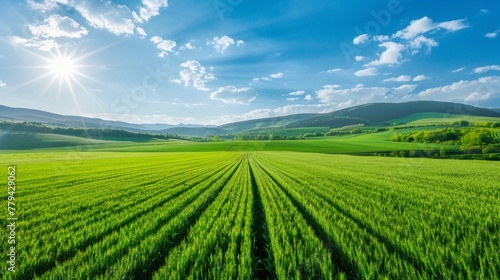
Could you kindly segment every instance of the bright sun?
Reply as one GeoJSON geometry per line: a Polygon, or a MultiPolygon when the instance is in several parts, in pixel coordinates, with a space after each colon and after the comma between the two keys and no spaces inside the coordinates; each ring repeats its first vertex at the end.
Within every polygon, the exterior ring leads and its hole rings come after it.
{"type": "Polygon", "coordinates": [[[50,66],[51,72],[54,76],[68,81],[70,79],[74,79],[74,76],[77,72],[78,65],[75,62],[70,56],[68,56],[60,55],[56,57],[50,62],[50,66]]]}

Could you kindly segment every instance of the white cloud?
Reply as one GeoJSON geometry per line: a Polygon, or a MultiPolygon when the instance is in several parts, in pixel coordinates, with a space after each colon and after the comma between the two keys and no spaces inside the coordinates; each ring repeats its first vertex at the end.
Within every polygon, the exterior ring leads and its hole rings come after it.
{"type": "Polygon", "coordinates": [[[353,44],[357,45],[359,44],[363,44],[369,41],[369,35],[367,34],[364,34],[360,35],[353,39],[353,44]]]}
{"type": "Polygon", "coordinates": [[[158,36],[155,36],[151,38],[150,41],[157,45],[157,49],[161,50],[161,51],[158,55],[159,57],[163,57],[167,55],[169,54],[167,53],[171,53],[175,52],[173,50],[176,45],[176,42],[171,40],[165,40],[158,36]]]}
{"type": "Polygon", "coordinates": [[[272,109],[268,108],[258,109],[253,110],[243,114],[230,114],[219,116],[218,118],[204,124],[218,125],[231,122],[242,121],[260,118],[264,118],[281,116],[294,114],[309,113],[324,113],[333,111],[332,105],[327,104],[292,104],[272,109]]]}
{"type": "Polygon", "coordinates": [[[313,99],[312,95],[307,95],[303,98],[308,101],[314,100],[313,99]]]}
{"type": "Polygon", "coordinates": [[[287,101],[294,101],[300,99],[297,97],[293,97],[295,98],[286,98],[287,101]]]}
{"type": "Polygon", "coordinates": [[[159,10],[164,7],[168,7],[168,3],[167,0],[142,0],[142,5],[139,9],[139,13],[138,14],[134,12],[133,14],[135,20],[141,23],[144,21],[149,21],[151,17],[153,17],[159,15],[159,10]]]}
{"type": "Polygon", "coordinates": [[[195,48],[191,43],[192,42],[190,42],[186,43],[183,47],[184,49],[188,49],[191,50],[195,48]]]}
{"type": "Polygon", "coordinates": [[[15,36],[14,36],[10,38],[10,42],[15,45],[20,45],[20,46],[36,48],[43,51],[50,52],[53,50],[55,50],[59,49],[60,45],[53,39],[49,39],[43,40],[39,38],[35,37],[28,39],[23,38],[15,36]]]}
{"type": "Polygon", "coordinates": [[[400,63],[400,59],[402,56],[401,52],[405,49],[404,45],[393,42],[385,42],[379,45],[381,47],[385,47],[386,49],[380,56],[378,60],[373,61],[368,64],[371,65],[383,65],[387,64],[389,65],[394,64],[398,64],[400,63]]]}
{"type": "Polygon", "coordinates": [[[489,38],[494,39],[496,38],[499,31],[494,31],[496,32],[492,32],[485,34],[485,37],[489,38]]]}
{"type": "Polygon", "coordinates": [[[487,92],[482,94],[477,92],[474,92],[464,98],[464,101],[468,103],[482,101],[487,100],[491,97],[491,93],[487,92]]]}
{"type": "Polygon", "coordinates": [[[136,32],[141,39],[145,38],[146,36],[147,38],[147,34],[144,29],[140,27],[136,27],[136,32]]]}
{"type": "Polygon", "coordinates": [[[50,38],[64,37],[69,38],[80,38],[88,34],[88,30],[72,19],[68,17],[56,14],[51,16],[46,19],[41,23],[37,24],[29,24],[28,28],[35,37],[50,38]]]}
{"type": "Polygon", "coordinates": [[[357,61],[362,61],[366,59],[366,57],[362,56],[356,56],[355,59],[357,61]]]}
{"type": "Polygon", "coordinates": [[[207,91],[210,89],[206,87],[206,83],[210,81],[215,79],[214,73],[208,73],[205,67],[202,66],[198,61],[194,60],[190,60],[179,65],[187,69],[180,71],[180,76],[184,83],[185,87],[191,86],[191,85],[195,88],[199,90],[207,91]]]}
{"type": "Polygon", "coordinates": [[[406,84],[399,87],[395,88],[392,89],[390,93],[397,95],[406,95],[414,91],[418,86],[414,84],[406,84]]]}
{"type": "Polygon", "coordinates": [[[474,69],[473,68],[473,72],[478,74],[483,73],[485,73],[489,71],[500,71],[500,65],[489,65],[491,66],[478,67],[474,69]]]}
{"type": "Polygon", "coordinates": [[[31,9],[38,10],[46,11],[48,10],[52,10],[56,9],[59,5],[60,2],[64,2],[66,1],[50,0],[44,0],[43,2],[39,2],[32,0],[27,0],[26,2],[31,9]]]}
{"type": "Polygon", "coordinates": [[[123,5],[114,5],[109,1],[100,5],[93,2],[83,1],[68,1],[67,5],[72,7],[82,15],[92,27],[106,30],[116,35],[130,35],[134,34],[135,26],[129,9],[123,5]]]}
{"type": "Polygon", "coordinates": [[[411,80],[412,79],[411,76],[405,75],[400,75],[402,76],[391,78],[389,78],[382,81],[384,82],[407,82],[411,80]]]}
{"type": "Polygon", "coordinates": [[[358,87],[345,89],[333,88],[328,86],[324,86],[323,89],[316,91],[316,95],[320,102],[324,103],[333,104],[337,104],[346,102],[363,103],[368,103],[383,97],[385,96],[389,89],[384,87],[358,87]]]}
{"type": "Polygon", "coordinates": [[[455,73],[463,71],[465,68],[466,67],[463,67],[456,69],[451,72],[454,73],[455,73]]]}
{"type": "MultiPolygon", "coordinates": [[[[235,40],[234,39],[227,36],[224,36],[220,38],[218,37],[214,37],[212,41],[207,42],[207,45],[211,45],[218,51],[216,52],[222,53],[231,46],[235,44],[235,40]]],[[[241,40],[236,41],[237,46],[243,45],[245,43],[241,40]]]]}
{"type": "Polygon", "coordinates": [[[419,36],[414,38],[410,41],[409,46],[413,49],[412,54],[415,54],[419,52],[419,50],[425,46],[427,46],[427,52],[431,52],[432,47],[436,47],[439,45],[438,44],[435,40],[428,38],[424,36],[419,36]]]}
{"type": "Polygon", "coordinates": [[[489,10],[485,9],[481,9],[480,12],[484,14],[488,14],[489,12],[489,10]]]}
{"type": "Polygon", "coordinates": [[[91,26],[98,29],[103,29],[117,35],[130,35],[134,34],[134,29],[140,37],[144,36],[139,28],[137,30],[134,21],[140,23],[146,22],[152,17],[158,15],[161,8],[168,6],[167,0],[142,0],[141,4],[138,8],[138,12],[132,12],[127,6],[119,4],[115,4],[111,1],[88,1],[66,0],[44,0],[42,1],[28,0],[28,4],[32,9],[45,11],[50,10],[54,10],[63,6],[71,8],[78,12],[88,23],[91,26]]]}
{"type": "Polygon", "coordinates": [[[305,94],[305,91],[301,90],[302,91],[297,91],[289,93],[290,96],[299,96],[305,94]]]}
{"type": "Polygon", "coordinates": [[[427,89],[419,93],[417,97],[423,99],[437,100],[444,101],[466,102],[468,103],[478,101],[483,101],[495,97],[500,97],[500,76],[492,76],[488,77],[484,77],[470,81],[461,81],[445,86],[427,89]]]}
{"type": "Polygon", "coordinates": [[[394,38],[401,38],[409,40],[421,34],[423,34],[433,30],[440,29],[444,29],[450,32],[457,31],[469,27],[464,19],[448,21],[446,22],[438,23],[432,22],[434,21],[426,16],[417,20],[411,21],[409,26],[404,29],[399,31],[392,36],[394,38]]]}
{"type": "Polygon", "coordinates": [[[415,77],[414,76],[413,81],[415,81],[416,82],[426,80],[431,78],[424,75],[419,75],[415,77]]]}
{"type": "Polygon", "coordinates": [[[438,24],[438,28],[442,28],[445,29],[450,32],[461,30],[469,27],[469,26],[464,19],[459,19],[461,20],[455,20],[444,22],[438,24]]]}
{"type": "Polygon", "coordinates": [[[366,76],[374,76],[378,74],[378,70],[376,68],[372,67],[370,68],[368,68],[355,72],[355,75],[359,77],[366,76]]]}
{"type": "Polygon", "coordinates": [[[389,40],[389,36],[385,35],[377,35],[379,36],[375,36],[374,35],[373,40],[376,41],[380,42],[387,41],[389,40]]]}
{"type": "Polygon", "coordinates": [[[340,68],[334,68],[336,69],[331,69],[326,72],[329,73],[333,73],[338,72],[343,70],[340,68]]]}
{"type": "Polygon", "coordinates": [[[277,79],[281,78],[285,75],[283,73],[279,72],[280,73],[276,73],[269,75],[270,78],[277,79]]]}
{"type": "Polygon", "coordinates": [[[5,87],[7,84],[1,80],[0,81],[0,87],[5,87]]]}
{"type": "Polygon", "coordinates": [[[255,100],[258,94],[253,88],[237,88],[233,86],[228,86],[224,87],[220,87],[217,91],[212,92],[210,98],[214,100],[218,100],[230,104],[241,104],[245,105],[250,103],[255,100]]]}

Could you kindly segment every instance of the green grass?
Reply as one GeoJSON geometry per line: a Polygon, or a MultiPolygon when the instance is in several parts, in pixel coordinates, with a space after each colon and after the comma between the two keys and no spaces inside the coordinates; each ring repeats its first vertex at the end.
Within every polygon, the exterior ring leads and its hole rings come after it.
{"type": "MultiPolygon", "coordinates": [[[[0,279],[116,279],[147,278],[162,279],[252,279],[269,277],[279,279],[353,279],[499,279],[500,221],[500,187],[497,162],[368,157],[275,151],[249,152],[213,152],[195,153],[66,151],[54,150],[2,154],[0,166],[16,165],[16,210],[18,214],[16,253],[17,263],[15,275],[0,269],[0,279]]],[[[269,142],[241,142],[239,150],[263,148],[284,143],[269,142]]],[[[342,141],[366,143],[368,136],[372,142],[383,141],[374,135],[364,135],[357,137],[343,137],[342,141]]],[[[306,140],[310,145],[336,142],[326,139],[306,140]]],[[[212,147],[222,148],[226,143],[210,143],[212,147]]],[[[192,145],[196,143],[174,142],[169,145],[192,145]]],[[[8,193],[2,192],[0,199],[6,202],[8,193]]],[[[6,255],[7,246],[2,246],[0,253],[6,255]]],[[[6,245],[6,234],[0,240],[6,245]]]]}
{"type": "Polygon", "coordinates": [[[500,118],[463,115],[448,114],[442,113],[416,113],[418,114],[413,114],[406,117],[392,120],[386,123],[403,123],[406,125],[416,125],[420,126],[431,125],[448,125],[452,122],[456,121],[465,120],[469,121],[470,123],[483,122],[499,122],[500,118]]]}
{"type": "MultiPolygon", "coordinates": [[[[145,142],[129,141],[131,139],[97,140],[78,137],[44,134],[23,134],[23,139],[30,138],[33,142],[27,141],[11,142],[11,145],[1,145],[5,153],[27,150],[40,151],[48,150],[53,151],[70,151],[74,152],[93,151],[128,152],[189,152],[242,151],[288,151],[335,154],[361,154],[365,153],[418,150],[438,150],[442,146],[450,150],[458,150],[458,146],[448,145],[407,143],[394,142],[389,140],[394,131],[387,131],[378,133],[356,135],[325,137],[315,137],[305,140],[271,140],[259,141],[255,140],[245,141],[198,142],[175,140],[150,140],[145,142]]],[[[404,129],[395,131],[399,133],[409,132],[415,129],[404,129]]]]}

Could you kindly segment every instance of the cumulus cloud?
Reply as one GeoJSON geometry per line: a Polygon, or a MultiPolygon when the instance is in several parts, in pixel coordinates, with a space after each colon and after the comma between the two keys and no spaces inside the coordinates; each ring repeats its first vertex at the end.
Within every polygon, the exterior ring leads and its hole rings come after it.
{"type": "Polygon", "coordinates": [[[431,78],[424,75],[419,75],[415,77],[414,76],[413,81],[415,81],[416,82],[426,80],[431,78]]]}
{"type": "Polygon", "coordinates": [[[397,32],[391,37],[396,38],[402,38],[408,40],[414,38],[419,35],[438,29],[443,29],[450,32],[457,31],[469,27],[469,26],[464,19],[455,20],[444,22],[439,23],[435,22],[431,19],[426,16],[420,19],[411,21],[409,26],[404,29],[397,32]]]}
{"type": "Polygon", "coordinates": [[[231,122],[242,121],[260,118],[264,118],[282,116],[294,114],[309,113],[324,113],[333,111],[330,104],[290,104],[285,106],[272,109],[270,108],[266,108],[256,109],[243,114],[228,114],[220,116],[218,118],[211,121],[205,124],[218,125],[231,122]]]}
{"type": "MultiPolygon", "coordinates": [[[[435,31],[442,30],[448,32],[453,32],[464,29],[469,27],[469,26],[465,19],[461,19],[442,22],[434,22],[430,17],[423,17],[419,19],[411,21],[409,25],[405,28],[396,32],[390,37],[386,35],[380,35],[371,37],[373,41],[381,42],[378,46],[386,49],[380,54],[379,59],[370,62],[366,66],[395,65],[404,62],[403,55],[414,55],[418,53],[423,49],[427,52],[431,52],[431,49],[438,46],[438,42],[428,36],[435,33],[435,31]]],[[[360,37],[355,38],[357,43],[363,42],[371,38],[368,36],[360,37]]]]}
{"type": "Polygon", "coordinates": [[[475,80],[467,81],[462,80],[458,82],[449,85],[427,89],[419,93],[417,97],[427,99],[442,101],[447,101],[464,102],[468,103],[487,100],[495,97],[496,98],[500,97],[500,76],[492,76],[488,77],[483,77],[475,80]]]}
{"type": "Polygon", "coordinates": [[[391,78],[389,78],[382,81],[384,82],[407,82],[411,80],[411,76],[405,75],[400,75],[402,76],[391,78]]]}
{"type": "Polygon", "coordinates": [[[305,94],[305,91],[301,90],[302,91],[295,91],[288,94],[291,96],[299,96],[305,94]]]}
{"type": "Polygon", "coordinates": [[[15,45],[20,45],[20,46],[36,48],[43,51],[50,52],[53,50],[56,50],[60,48],[60,45],[53,39],[41,39],[37,37],[33,37],[29,39],[14,36],[10,38],[10,42],[15,45]]]}
{"type": "Polygon", "coordinates": [[[308,101],[314,100],[313,99],[312,95],[307,95],[303,98],[308,101]]]}
{"type": "Polygon", "coordinates": [[[485,37],[489,38],[494,39],[496,38],[499,31],[494,31],[496,32],[492,32],[485,34],[485,37]]]}
{"type": "Polygon", "coordinates": [[[74,20],[66,16],[61,16],[57,14],[51,16],[46,19],[42,23],[34,24],[29,24],[28,28],[33,35],[37,37],[48,38],[66,37],[67,38],[80,38],[88,34],[88,30],[82,26],[74,20]]]}
{"type": "Polygon", "coordinates": [[[136,33],[137,33],[139,37],[143,39],[143,38],[147,37],[147,34],[144,29],[140,27],[136,27],[136,33]]]}
{"type": "MultiPolygon", "coordinates": [[[[227,36],[222,36],[224,37],[214,37],[212,41],[207,42],[207,45],[212,45],[217,52],[222,53],[231,46],[235,44],[235,40],[234,39],[227,36]]],[[[236,43],[237,46],[243,45],[244,41],[239,39],[236,43]]]]}
{"type": "Polygon", "coordinates": [[[464,100],[466,103],[470,103],[475,102],[487,100],[491,97],[491,93],[489,92],[483,93],[483,94],[476,92],[474,92],[464,98],[464,100]]]}
{"type": "Polygon", "coordinates": [[[381,97],[384,97],[387,92],[388,92],[388,88],[382,87],[364,87],[364,86],[345,89],[341,89],[336,87],[324,86],[323,89],[316,91],[316,97],[323,103],[333,104],[337,104],[350,101],[350,102],[354,102],[353,99],[356,99],[356,103],[366,103],[371,102],[381,97]]]}
{"type": "Polygon", "coordinates": [[[380,56],[378,60],[373,61],[368,64],[371,65],[399,64],[402,56],[402,52],[405,48],[405,46],[401,44],[393,42],[385,42],[379,45],[381,47],[385,47],[386,49],[380,56]]]}
{"type": "Polygon", "coordinates": [[[287,101],[294,101],[300,99],[298,97],[295,97],[291,98],[286,98],[287,101]]]}
{"type": "Polygon", "coordinates": [[[180,71],[180,76],[186,88],[192,85],[196,89],[204,91],[208,91],[209,89],[205,84],[210,81],[215,79],[214,73],[207,72],[206,68],[201,65],[198,61],[194,60],[190,60],[179,65],[187,69],[180,71]]]}
{"type": "Polygon", "coordinates": [[[159,57],[163,57],[167,55],[170,53],[174,52],[173,50],[176,45],[176,42],[171,40],[165,40],[158,36],[155,36],[151,38],[150,41],[157,45],[157,49],[161,50],[161,51],[158,55],[159,57]]]}
{"type": "Polygon", "coordinates": [[[195,41],[191,41],[187,43],[180,47],[181,50],[186,50],[186,49],[190,50],[195,49],[195,46],[191,43],[195,41]]]}
{"type": "Polygon", "coordinates": [[[406,84],[399,87],[395,88],[393,88],[390,92],[391,94],[398,95],[406,95],[414,91],[418,86],[414,84],[406,84]]]}
{"type": "Polygon", "coordinates": [[[377,35],[379,36],[375,36],[374,35],[373,40],[376,41],[380,42],[387,41],[390,39],[389,36],[385,35],[377,35]]]}
{"type": "Polygon", "coordinates": [[[419,52],[421,48],[427,47],[427,52],[430,52],[433,47],[437,47],[438,43],[433,39],[428,38],[424,36],[418,36],[414,38],[409,42],[409,46],[412,50],[412,54],[415,54],[419,52]]]}
{"type": "Polygon", "coordinates": [[[357,45],[367,43],[369,40],[369,35],[367,34],[363,34],[361,35],[360,35],[353,39],[353,44],[357,45]]]}
{"type": "Polygon", "coordinates": [[[130,10],[124,5],[113,5],[112,2],[103,2],[103,4],[96,4],[95,2],[79,1],[68,1],[68,6],[72,7],[82,15],[87,21],[89,25],[97,29],[101,29],[106,30],[116,35],[130,35],[134,34],[135,27],[136,27],[131,16],[130,10]]]}
{"type": "Polygon", "coordinates": [[[355,61],[362,61],[366,59],[366,57],[362,56],[356,56],[355,59],[355,61]]]}
{"type": "Polygon", "coordinates": [[[136,32],[140,37],[144,36],[140,29],[136,29],[136,25],[134,22],[142,23],[159,14],[159,10],[163,7],[167,7],[167,0],[143,0],[138,13],[131,11],[127,6],[120,4],[115,4],[111,1],[88,1],[66,0],[45,0],[41,1],[29,0],[27,2],[32,9],[45,11],[58,9],[64,6],[72,9],[79,13],[87,22],[91,26],[97,29],[106,30],[116,35],[132,35],[136,32]]]}
{"type": "Polygon", "coordinates": [[[0,81],[0,87],[5,87],[7,84],[1,80],[0,81]]]}
{"type": "Polygon", "coordinates": [[[257,82],[261,80],[266,81],[272,81],[274,79],[279,79],[284,77],[284,74],[281,72],[277,72],[279,73],[274,73],[269,75],[266,77],[257,78],[253,78],[253,82],[257,82]]]}
{"type": "Polygon", "coordinates": [[[140,9],[138,13],[134,12],[132,13],[134,17],[135,20],[141,23],[145,21],[149,21],[151,17],[153,17],[159,15],[159,13],[160,9],[164,7],[168,7],[168,3],[167,0],[142,0],[142,6],[138,8],[140,9]]]}
{"type": "Polygon", "coordinates": [[[281,78],[285,75],[283,73],[279,72],[277,73],[276,73],[269,75],[270,78],[277,79],[281,78]]]}
{"type": "Polygon", "coordinates": [[[360,70],[356,72],[355,71],[355,75],[359,77],[368,76],[374,76],[378,74],[378,70],[376,68],[372,67],[370,68],[368,68],[360,70]]]}
{"type": "Polygon", "coordinates": [[[230,104],[241,104],[245,105],[249,104],[256,99],[258,93],[252,88],[237,88],[233,86],[227,86],[223,87],[220,87],[218,90],[211,93],[210,98],[214,100],[218,100],[230,104]]]}
{"type": "Polygon", "coordinates": [[[500,71],[500,65],[492,65],[488,66],[478,67],[474,69],[473,68],[473,72],[478,74],[485,73],[489,71],[500,71]]]}

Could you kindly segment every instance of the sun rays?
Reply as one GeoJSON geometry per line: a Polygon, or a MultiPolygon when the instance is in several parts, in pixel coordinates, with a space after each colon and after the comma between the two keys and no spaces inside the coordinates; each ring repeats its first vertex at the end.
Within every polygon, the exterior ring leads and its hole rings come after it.
{"type": "Polygon", "coordinates": [[[103,107],[88,89],[85,82],[97,83],[103,86],[116,90],[105,82],[93,76],[92,69],[102,68],[102,65],[87,64],[85,60],[91,60],[91,57],[119,43],[119,41],[95,50],[76,55],[79,47],[73,47],[70,52],[68,48],[62,50],[58,49],[49,53],[43,53],[35,52],[27,48],[21,49],[31,56],[37,58],[32,65],[26,65],[13,68],[16,69],[26,70],[25,74],[33,70],[41,70],[38,74],[27,80],[9,89],[8,92],[13,92],[26,87],[34,83],[41,84],[37,97],[35,101],[39,102],[42,98],[51,98],[58,103],[65,94],[71,99],[78,111],[80,111],[80,104],[84,99],[89,100],[97,107],[103,107]]]}

